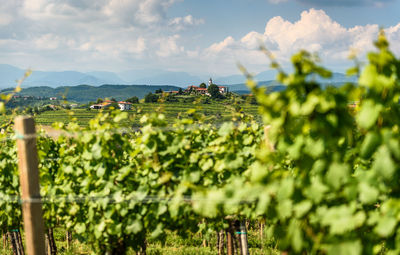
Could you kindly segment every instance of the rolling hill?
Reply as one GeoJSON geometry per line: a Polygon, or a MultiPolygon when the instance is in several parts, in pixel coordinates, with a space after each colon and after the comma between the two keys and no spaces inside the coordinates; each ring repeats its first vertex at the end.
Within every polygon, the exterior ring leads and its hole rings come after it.
{"type": "MultiPolygon", "coordinates": [[[[142,98],[150,92],[154,93],[158,89],[162,89],[163,91],[178,90],[180,87],[168,85],[153,86],[145,85],[102,85],[97,87],[88,85],[80,85],[76,86],[64,86],[53,88],[46,86],[25,88],[18,94],[22,96],[49,97],[59,97],[57,98],[65,97],[67,100],[74,101],[81,103],[85,103],[91,101],[95,101],[99,98],[114,98],[117,100],[123,100],[135,96],[142,98]]],[[[0,92],[6,93],[12,89],[5,89],[0,92]]]]}

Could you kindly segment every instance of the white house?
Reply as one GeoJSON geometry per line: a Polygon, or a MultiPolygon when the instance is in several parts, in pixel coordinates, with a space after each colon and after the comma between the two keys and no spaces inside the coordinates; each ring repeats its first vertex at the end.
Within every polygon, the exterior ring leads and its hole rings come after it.
{"type": "Polygon", "coordinates": [[[223,94],[227,93],[229,91],[227,90],[228,88],[224,86],[218,86],[219,90],[220,93],[223,94]]]}
{"type": "Polygon", "coordinates": [[[118,103],[119,108],[120,106],[120,110],[131,110],[132,108],[132,103],[121,101],[119,102],[118,103]]]}
{"type": "Polygon", "coordinates": [[[106,100],[108,101],[104,101],[103,103],[91,105],[90,108],[93,109],[104,109],[108,108],[111,104],[113,102],[106,100]]]}

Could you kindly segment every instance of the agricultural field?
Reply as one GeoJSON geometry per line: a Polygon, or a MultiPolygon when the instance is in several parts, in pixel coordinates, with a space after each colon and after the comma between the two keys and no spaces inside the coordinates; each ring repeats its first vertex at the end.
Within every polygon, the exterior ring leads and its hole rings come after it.
{"type": "MultiPolygon", "coordinates": [[[[205,240],[200,234],[195,234],[185,238],[183,238],[169,231],[164,244],[158,241],[149,242],[147,251],[147,255],[213,255],[218,253],[217,240],[217,232],[210,236],[209,240],[205,240]]],[[[66,240],[66,233],[65,229],[59,228],[54,228],[54,237],[57,249],[57,254],[64,255],[89,254],[91,251],[90,247],[83,241],[80,241],[73,237],[69,244],[66,240]]],[[[249,250],[251,255],[276,255],[280,254],[276,248],[272,246],[274,242],[273,240],[268,238],[266,235],[260,236],[260,232],[255,229],[251,229],[248,234],[249,242],[249,250]]],[[[10,246],[0,248],[3,252],[0,254],[7,255],[13,255],[10,246]]],[[[133,255],[136,253],[132,250],[128,250],[127,255],[133,255]]],[[[23,242],[25,242],[25,238],[23,236],[23,242]]]]}
{"type": "MultiPolygon", "coordinates": [[[[129,113],[129,117],[126,123],[138,127],[140,118],[145,114],[158,113],[163,113],[169,123],[173,123],[177,118],[184,118],[194,113],[193,110],[196,110],[196,113],[203,115],[207,122],[219,123],[231,120],[239,112],[245,113],[247,115],[258,116],[257,105],[245,103],[238,105],[232,105],[225,101],[209,103],[207,104],[198,104],[177,102],[177,103],[170,102],[162,103],[146,103],[134,104],[133,109],[127,112],[129,113]]],[[[99,110],[77,109],[68,110],[62,109],[61,110],[47,111],[41,113],[34,116],[36,123],[43,126],[50,126],[55,122],[67,123],[72,121],[72,117],[80,126],[87,126],[90,120],[94,118],[99,112],[99,110]]],[[[0,123],[5,121],[10,116],[0,116],[0,123]]]]}

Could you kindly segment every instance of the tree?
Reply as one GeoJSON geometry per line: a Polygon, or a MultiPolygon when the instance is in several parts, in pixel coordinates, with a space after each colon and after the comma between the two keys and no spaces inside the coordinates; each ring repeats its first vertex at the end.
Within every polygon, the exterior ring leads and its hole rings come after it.
{"type": "Polygon", "coordinates": [[[159,89],[158,89],[154,92],[157,94],[161,94],[163,92],[161,88],[159,89]]]}
{"type": "Polygon", "coordinates": [[[145,102],[148,103],[157,102],[159,98],[159,96],[155,94],[152,94],[151,92],[149,93],[145,96],[145,102]]]}
{"type": "Polygon", "coordinates": [[[220,98],[221,96],[221,94],[220,94],[218,86],[214,84],[211,84],[208,88],[208,93],[210,94],[212,98],[220,98]]]}
{"type": "Polygon", "coordinates": [[[29,115],[33,114],[33,109],[32,108],[28,106],[28,107],[25,108],[25,113],[27,114],[31,114],[29,115]]]}
{"type": "Polygon", "coordinates": [[[184,94],[183,93],[183,92],[182,88],[179,88],[178,93],[180,95],[184,94]]]}
{"type": "Polygon", "coordinates": [[[120,108],[117,102],[112,102],[108,107],[112,108],[111,107],[114,109],[120,109],[120,108]]]}
{"type": "Polygon", "coordinates": [[[127,99],[126,98],[126,102],[135,103],[139,103],[139,98],[135,96],[132,97],[127,99]]]}
{"type": "Polygon", "coordinates": [[[204,83],[202,83],[198,86],[201,88],[207,88],[206,84],[204,83]]]}
{"type": "Polygon", "coordinates": [[[105,101],[101,98],[98,98],[96,102],[98,104],[102,103],[105,101]]]}
{"type": "Polygon", "coordinates": [[[118,101],[114,98],[110,98],[112,99],[109,101],[116,102],[118,101]]]}

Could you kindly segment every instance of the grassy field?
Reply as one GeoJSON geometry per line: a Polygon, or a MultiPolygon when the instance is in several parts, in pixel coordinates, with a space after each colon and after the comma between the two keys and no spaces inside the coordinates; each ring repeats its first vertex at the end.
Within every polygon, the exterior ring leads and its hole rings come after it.
{"type": "MultiPolygon", "coordinates": [[[[216,243],[217,239],[215,233],[207,243],[207,247],[203,247],[203,240],[199,234],[194,234],[189,237],[184,239],[173,233],[168,233],[166,242],[163,246],[160,242],[154,241],[149,241],[147,249],[147,255],[213,255],[218,253],[216,243]]],[[[56,242],[58,253],[56,254],[63,255],[90,254],[91,250],[87,244],[83,243],[72,237],[71,247],[67,248],[67,243],[65,239],[66,231],[61,228],[56,228],[54,232],[54,237],[56,242]]],[[[276,255],[280,254],[274,246],[274,242],[265,235],[261,241],[258,231],[252,230],[248,230],[248,242],[250,255],[276,255]]],[[[10,245],[1,248],[0,254],[12,255],[12,251],[10,245]]],[[[127,255],[134,255],[135,251],[129,251],[127,255]]],[[[24,244],[25,250],[27,246],[24,244]]],[[[24,242],[24,236],[22,236],[24,242]]],[[[225,240],[225,246],[226,244],[226,238],[225,240]]]]}
{"type": "MultiPolygon", "coordinates": [[[[247,104],[242,104],[233,106],[225,101],[221,101],[219,102],[213,102],[209,104],[203,104],[185,103],[181,102],[175,103],[170,102],[166,103],[145,103],[135,104],[132,110],[128,111],[130,118],[129,124],[135,126],[139,126],[139,121],[143,114],[148,114],[156,112],[159,113],[164,113],[168,122],[174,122],[175,119],[181,117],[189,117],[188,110],[192,109],[196,109],[196,112],[205,115],[207,121],[214,122],[219,122],[231,120],[235,112],[237,112],[239,107],[243,108],[240,111],[250,115],[257,116],[257,105],[247,104]]],[[[63,110],[47,111],[35,116],[36,123],[39,125],[48,126],[55,122],[69,123],[74,117],[80,126],[84,126],[88,125],[89,120],[98,114],[99,110],[74,109],[72,110],[63,110]]],[[[11,116],[0,116],[0,123],[4,123],[11,116]]]]}

